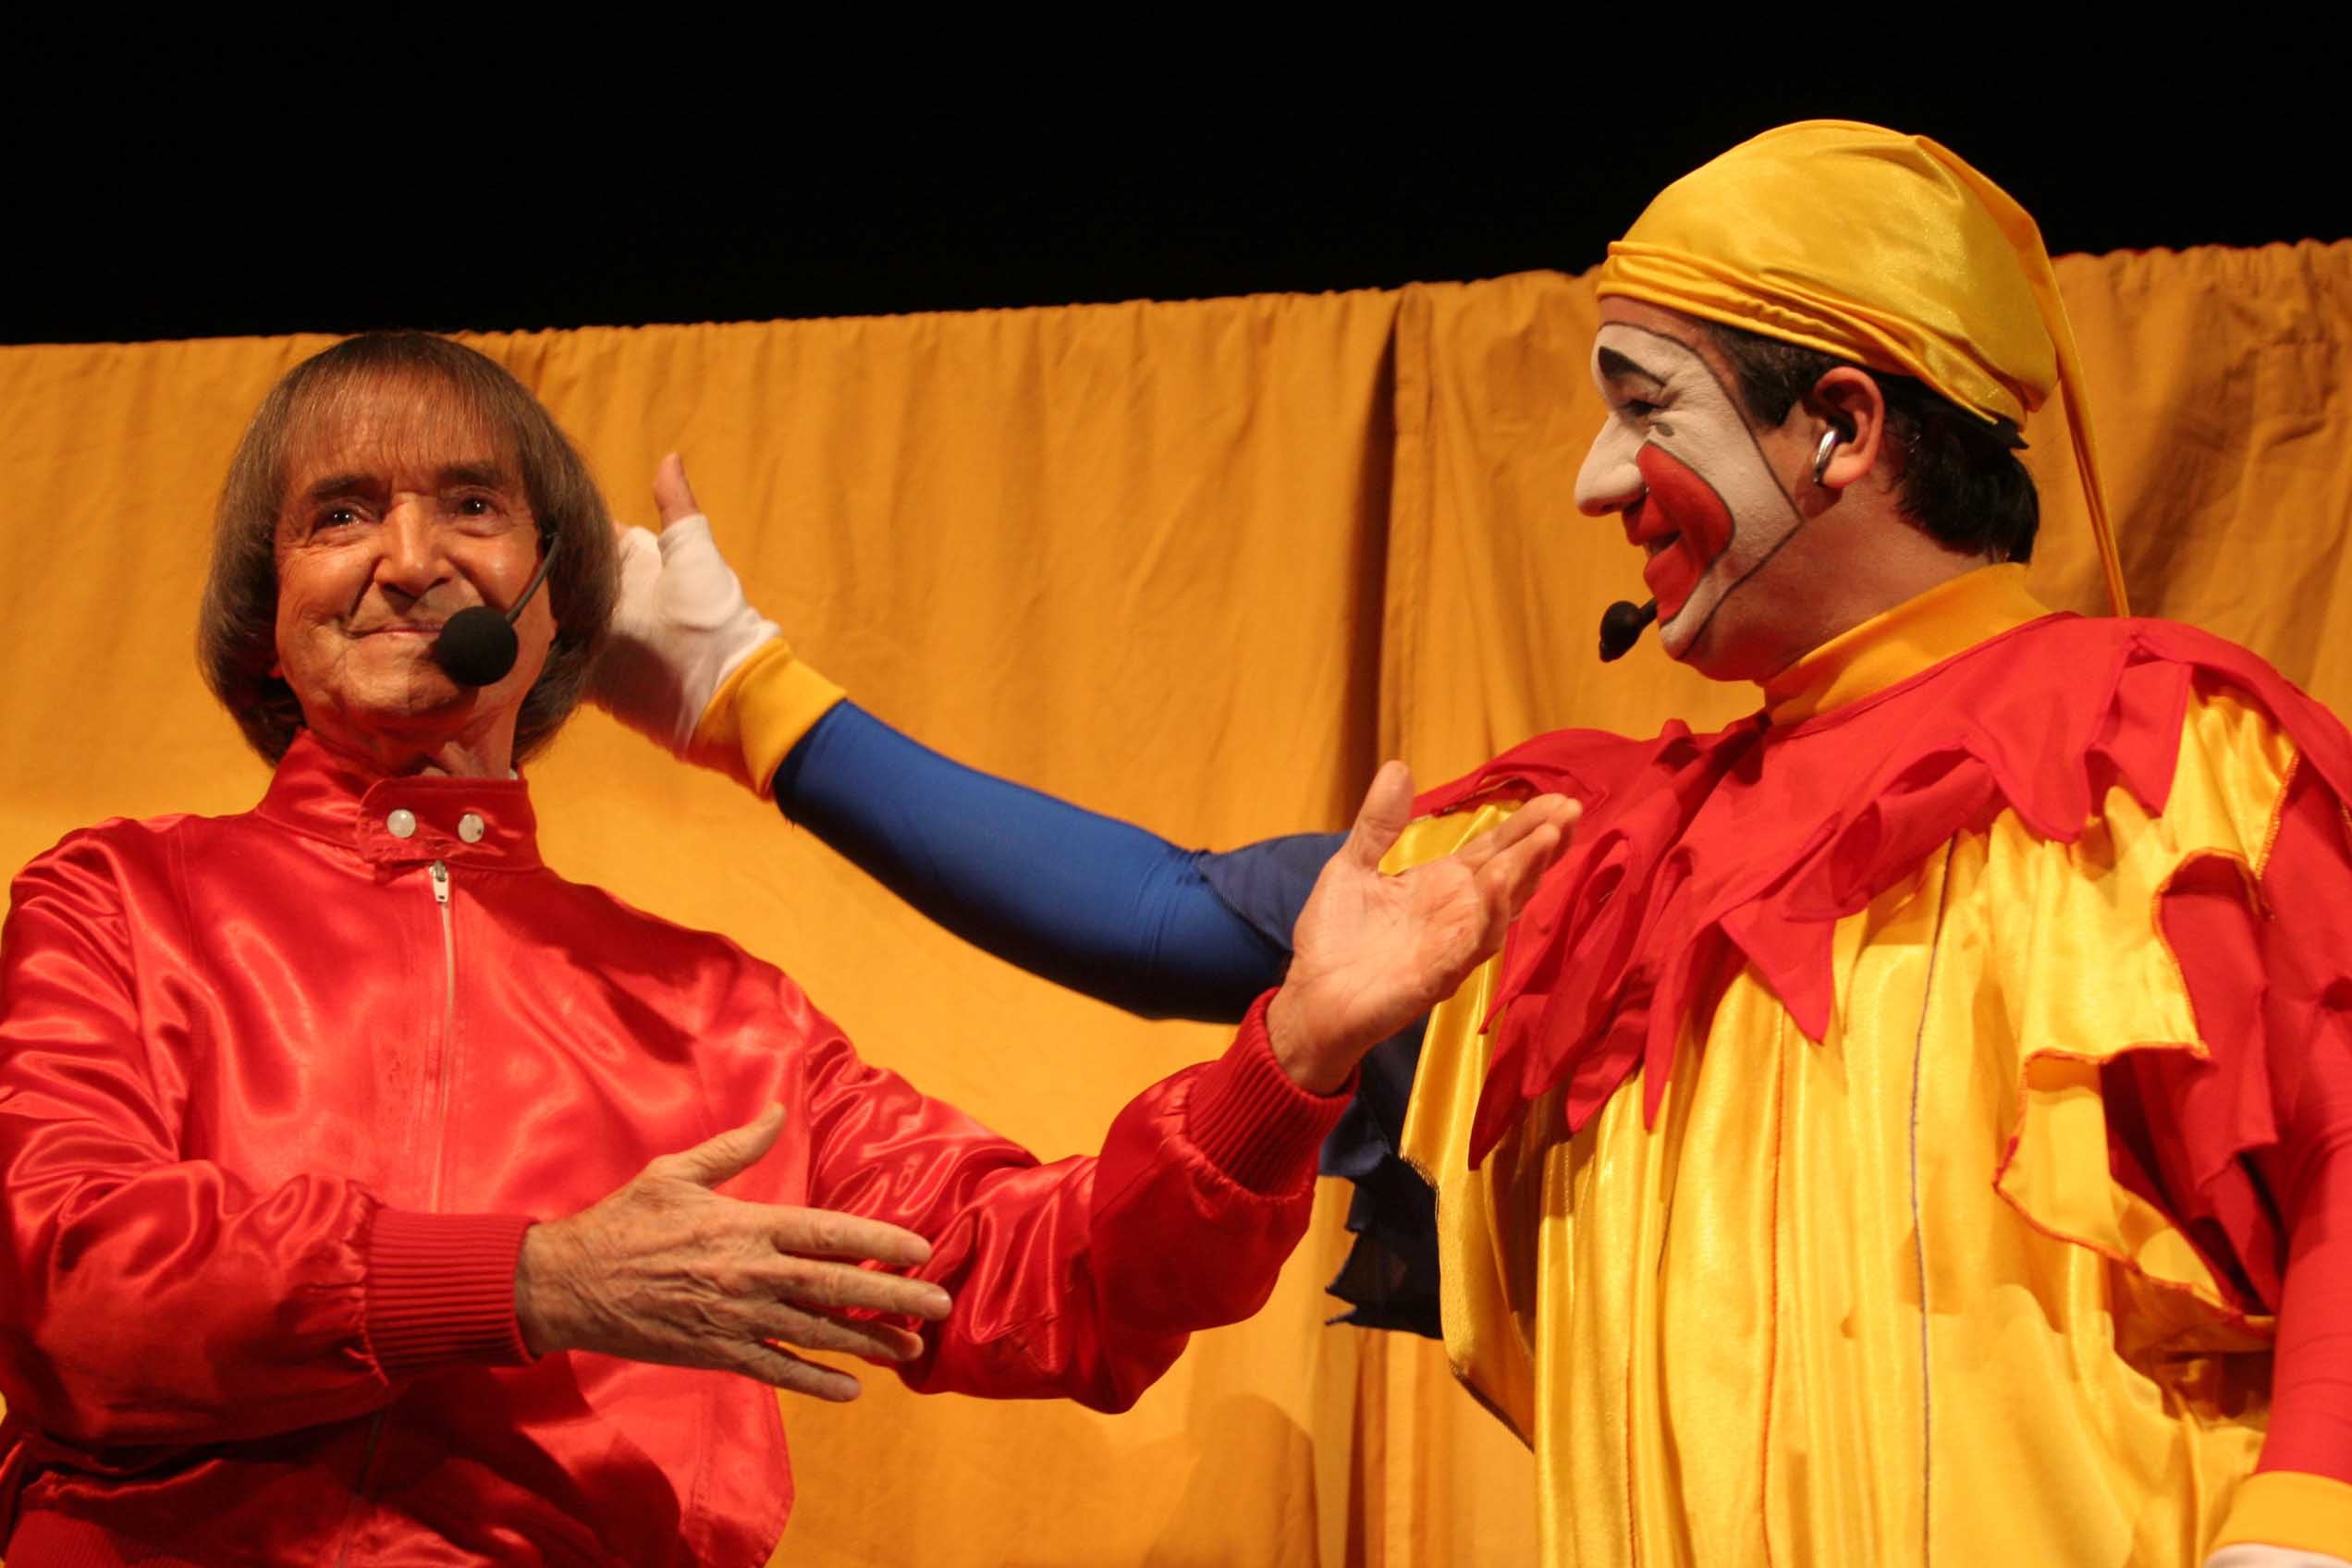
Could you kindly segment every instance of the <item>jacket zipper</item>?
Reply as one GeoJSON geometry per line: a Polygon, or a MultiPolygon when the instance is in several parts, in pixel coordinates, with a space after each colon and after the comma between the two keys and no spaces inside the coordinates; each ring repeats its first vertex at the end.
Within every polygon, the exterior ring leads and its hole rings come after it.
{"type": "MultiPolygon", "coordinates": [[[[446,862],[436,860],[428,866],[429,883],[438,916],[444,960],[441,1072],[434,1150],[434,1168],[429,1188],[428,1212],[438,1212],[455,1036],[455,945],[449,875],[446,862]]],[[[358,1508],[371,1499],[374,1476],[372,1473],[388,1412],[380,1408],[371,1418],[359,1472],[352,1513],[347,1520],[344,1537],[335,1561],[338,1568],[348,1562],[356,1527],[358,1508]]]]}
{"type": "Polygon", "coordinates": [[[434,1165],[429,1187],[427,1211],[440,1213],[452,1081],[456,1077],[458,1042],[455,1023],[455,985],[456,955],[450,892],[450,876],[445,861],[435,860],[429,867],[431,888],[438,913],[444,957],[444,977],[440,1069],[434,1145],[434,1165]]]}

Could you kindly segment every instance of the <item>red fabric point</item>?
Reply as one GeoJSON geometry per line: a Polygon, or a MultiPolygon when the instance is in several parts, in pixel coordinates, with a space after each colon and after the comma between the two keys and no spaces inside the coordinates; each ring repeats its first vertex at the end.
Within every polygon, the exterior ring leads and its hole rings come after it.
{"type": "Polygon", "coordinates": [[[2150,813],[2168,800],[2187,704],[2198,680],[2232,689],[2270,713],[2339,801],[2352,798],[2352,740],[2330,715],[2249,652],[2174,623],[2053,616],[1998,635],[1886,691],[1780,730],[1757,716],[1705,737],[1672,723],[1649,741],[1578,729],[1537,737],[1419,801],[1424,815],[1558,790],[1586,804],[1574,843],[1537,891],[1506,944],[1494,1012],[1495,1048],[1474,1122],[1471,1160],[1479,1162],[1535,1098],[1564,1084],[1568,1130],[1577,1131],[1637,1070],[1649,1075],[1645,1111],[1655,1116],[1684,1021],[1717,972],[1726,941],[1749,962],[1810,1039],[1823,1038],[1834,1008],[1833,925],[1909,875],[1937,846],[2008,811],[2052,841],[2076,840],[2112,788],[2121,787],[2150,813]]]}

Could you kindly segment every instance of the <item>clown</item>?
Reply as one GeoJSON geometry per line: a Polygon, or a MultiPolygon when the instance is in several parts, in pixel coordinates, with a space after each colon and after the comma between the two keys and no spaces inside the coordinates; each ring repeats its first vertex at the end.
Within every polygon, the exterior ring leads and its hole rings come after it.
{"type": "MultiPolygon", "coordinates": [[[[1577,480],[1577,504],[1639,547],[1663,650],[1712,678],[1759,683],[1761,711],[1715,734],[1546,734],[1422,799],[1390,865],[1426,861],[1555,790],[1583,802],[1583,824],[1496,958],[1368,1068],[1352,1128],[1325,1161],[1382,1196],[1366,1238],[1439,1277],[1426,1297],[1375,1301],[1370,1322],[1441,1329],[1458,1376],[1536,1451],[1546,1561],[1561,1563],[1973,1562],[2337,1564],[2352,1559],[2352,1341],[2330,1322],[2352,1266],[2351,736],[2251,655],[2184,627],[2127,618],[2071,334],[2033,221],[1991,181],[1934,142],[1846,122],[1807,122],[1748,141],[1662,192],[1601,269],[1591,369],[1610,410],[1577,480]],[[2053,616],[2024,591],[2039,507],[2013,451],[2027,416],[2061,396],[2117,618],[2053,616]],[[1379,1138],[1435,1191],[1419,1228],[1387,1212],[1398,1190],[1379,1138]]],[[[656,481],[666,533],[632,537],[634,650],[672,678],[607,677],[605,702],[691,756],[733,771],[910,896],[1020,961],[1145,1010],[1215,1014],[1272,973],[1327,840],[1290,840],[1205,860],[940,763],[838,700],[740,599],[673,465],[656,481]],[[1045,908],[1021,893],[1045,846],[1104,869],[1096,916],[1063,885],[1045,908]],[[1172,952],[1118,928],[1178,929],[1172,952]]]]}

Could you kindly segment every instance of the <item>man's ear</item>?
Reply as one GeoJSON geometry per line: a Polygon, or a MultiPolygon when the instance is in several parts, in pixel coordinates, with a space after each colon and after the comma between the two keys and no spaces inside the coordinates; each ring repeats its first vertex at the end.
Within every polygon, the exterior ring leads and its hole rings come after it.
{"type": "Polygon", "coordinates": [[[1802,400],[1803,415],[1811,421],[1808,442],[1819,442],[1827,432],[1836,431],[1837,438],[1819,476],[1819,484],[1832,491],[1842,490],[1864,478],[1877,467],[1885,438],[1886,405],[1883,392],[1874,376],[1857,367],[1840,365],[1827,372],[1802,400]]]}

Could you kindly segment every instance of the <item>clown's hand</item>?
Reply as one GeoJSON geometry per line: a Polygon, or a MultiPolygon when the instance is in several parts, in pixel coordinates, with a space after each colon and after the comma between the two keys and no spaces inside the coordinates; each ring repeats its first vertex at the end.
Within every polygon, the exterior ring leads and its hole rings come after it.
{"type": "Polygon", "coordinates": [[[1274,1055],[1295,1083],[1316,1094],[1335,1093],[1366,1051],[1452,994],[1476,967],[1500,949],[1508,927],[1564,847],[1581,807],[1560,795],[1540,796],[1450,855],[1396,875],[1383,874],[1379,864],[1410,819],[1413,793],[1409,769],[1390,761],[1376,776],[1347,841],[1327,863],[1294,927],[1292,962],[1267,1016],[1274,1055]]]}
{"type": "Polygon", "coordinates": [[[751,606],[735,573],[718,552],[676,453],[659,464],[652,487],[663,526],[660,534],[616,524],[622,581],[607,645],[590,678],[589,699],[677,756],[728,773],[763,794],[786,751],[840,692],[792,659],[777,626],[751,606]]]}
{"type": "Polygon", "coordinates": [[[717,549],[707,520],[695,501],[677,453],[661,459],[652,487],[663,527],[658,537],[646,530],[616,526],[622,565],[620,596],[615,609],[608,645],[591,680],[590,699],[675,754],[686,755],[709,703],[726,679],[759,648],[780,636],[779,628],[751,606],[736,575],[717,549]]]}
{"type": "Polygon", "coordinates": [[[2218,1549],[2206,1559],[2204,1568],[2352,1568],[2344,1559],[2320,1553],[2260,1544],[2244,1543],[2218,1549]]]}

